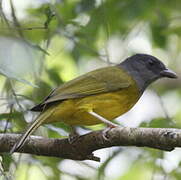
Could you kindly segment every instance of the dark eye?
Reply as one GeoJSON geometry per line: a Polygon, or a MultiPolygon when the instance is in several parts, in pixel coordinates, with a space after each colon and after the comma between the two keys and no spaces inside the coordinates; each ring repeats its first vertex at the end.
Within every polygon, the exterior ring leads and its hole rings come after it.
{"type": "Polygon", "coordinates": [[[154,65],[154,61],[150,59],[148,62],[149,65],[152,66],[154,65]]]}

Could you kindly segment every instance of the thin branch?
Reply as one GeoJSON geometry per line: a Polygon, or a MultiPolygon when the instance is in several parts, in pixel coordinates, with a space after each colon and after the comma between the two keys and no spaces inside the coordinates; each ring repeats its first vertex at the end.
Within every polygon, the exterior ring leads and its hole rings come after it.
{"type": "MultiPolygon", "coordinates": [[[[167,151],[172,151],[176,147],[181,147],[181,129],[163,128],[139,128],[117,127],[108,130],[94,131],[90,133],[80,136],[77,140],[72,143],[70,143],[68,139],[56,139],[52,138],[52,139],[34,136],[32,136],[29,138],[21,149],[17,150],[17,152],[30,153],[30,154],[48,156],[57,157],[76,160],[89,160],[100,161],[100,159],[92,154],[96,150],[109,147],[116,146],[128,146],[147,147],[154,148],[167,151]]],[[[15,142],[16,142],[20,135],[16,134],[0,134],[0,152],[9,152],[15,142]]]]}
{"type": "Polygon", "coordinates": [[[106,60],[109,66],[111,63],[108,50],[108,41],[110,37],[109,26],[109,24],[107,20],[108,18],[106,12],[106,6],[105,8],[106,4],[102,1],[104,0],[101,0],[102,9],[102,13],[103,21],[105,25],[106,37],[106,42],[107,40],[105,47],[106,60]]]}
{"type": "Polygon", "coordinates": [[[39,26],[35,27],[16,27],[4,28],[0,28],[0,30],[10,30],[8,29],[17,30],[22,30],[20,31],[29,30],[46,30],[47,28],[43,26],[41,27],[42,26],[38,27],[39,26]]]}
{"type": "Polygon", "coordinates": [[[16,16],[16,14],[14,6],[12,0],[10,0],[11,14],[13,21],[14,27],[17,27],[18,28],[17,31],[19,33],[20,37],[24,38],[24,35],[22,31],[21,30],[21,26],[16,16]]]}

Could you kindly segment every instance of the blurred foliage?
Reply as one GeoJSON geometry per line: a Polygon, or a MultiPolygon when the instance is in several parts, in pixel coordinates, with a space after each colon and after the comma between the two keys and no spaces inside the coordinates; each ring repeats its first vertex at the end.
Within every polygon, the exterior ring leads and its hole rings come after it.
{"type": "MultiPolygon", "coordinates": [[[[22,132],[26,128],[27,124],[35,118],[36,114],[28,111],[34,104],[38,103],[54,88],[82,73],[103,65],[108,62],[116,63],[112,55],[118,54],[116,64],[125,57],[136,52],[144,52],[141,39],[139,44],[136,45],[136,49],[128,45],[138,36],[145,36],[145,34],[153,55],[159,56],[180,75],[181,59],[181,41],[180,37],[181,33],[181,4],[180,0],[118,0],[76,0],[34,1],[32,7],[26,1],[21,1],[27,5],[23,16],[18,16],[19,9],[16,6],[17,1],[8,1],[2,0],[0,3],[0,64],[1,112],[0,116],[1,132],[22,132]],[[119,40],[119,46],[114,44],[114,49],[111,53],[110,48],[115,39],[119,40]],[[5,11],[5,7],[9,5],[9,10],[5,11]]],[[[154,180],[161,179],[181,179],[180,168],[181,156],[178,151],[176,154],[177,161],[169,161],[165,153],[147,148],[125,148],[112,149],[112,154],[106,155],[101,154],[104,160],[99,164],[87,162],[77,162],[49,157],[45,157],[26,155],[18,155],[16,154],[12,157],[7,154],[1,154],[0,179],[9,179],[28,180],[45,179],[49,180],[62,179],[91,179],[115,179],[126,180],[133,179],[138,180],[150,179],[154,180]]],[[[148,122],[142,122],[139,126],[146,127],[174,127],[181,128],[181,111],[179,107],[181,95],[180,78],[179,83],[169,82],[157,83],[156,85],[159,95],[166,99],[170,108],[169,103],[173,105],[172,119],[165,111],[165,117],[150,118],[148,122]]],[[[64,137],[70,129],[65,125],[60,123],[53,125],[47,125],[46,128],[41,128],[35,133],[50,137],[64,137]]]]}

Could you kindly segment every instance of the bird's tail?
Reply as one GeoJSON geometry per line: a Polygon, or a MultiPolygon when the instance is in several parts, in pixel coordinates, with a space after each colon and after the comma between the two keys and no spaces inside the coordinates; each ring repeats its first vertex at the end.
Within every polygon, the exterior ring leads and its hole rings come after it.
{"type": "Polygon", "coordinates": [[[55,109],[49,109],[45,111],[40,114],[36,119],[30,126],[26,131],[19,139],[14,145],[10,151],[10,155],[11,154],[17,150],[18,149],[22,147],[28,137],[41,125],[51,116],[55,109]]]}

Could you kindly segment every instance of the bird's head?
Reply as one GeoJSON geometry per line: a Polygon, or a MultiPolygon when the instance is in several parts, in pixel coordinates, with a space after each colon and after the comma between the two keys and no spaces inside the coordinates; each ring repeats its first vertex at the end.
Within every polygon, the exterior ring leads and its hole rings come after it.
{"type": "Polygon", "coordinates": [[[169,69],[159,60],[155,57],[150,55],[144,54],[136,54],[128,58],[119,65],[124,68],[131,76],[132,74],[133,80],[134,78],[142,91],[151,83],[156,80],[164,77],[171,78],[177,78],[177,75],[173,71],[169,69]]]}

